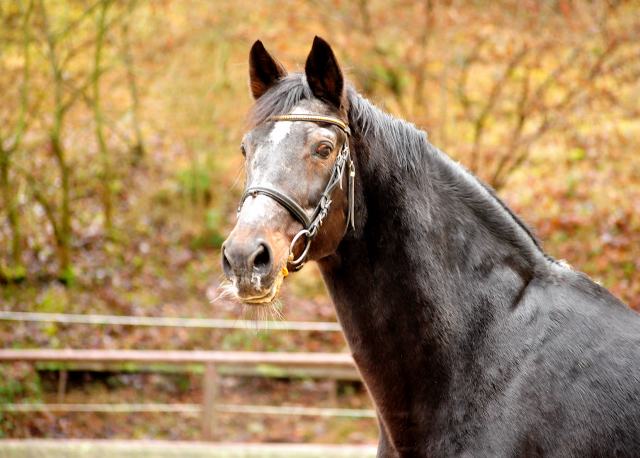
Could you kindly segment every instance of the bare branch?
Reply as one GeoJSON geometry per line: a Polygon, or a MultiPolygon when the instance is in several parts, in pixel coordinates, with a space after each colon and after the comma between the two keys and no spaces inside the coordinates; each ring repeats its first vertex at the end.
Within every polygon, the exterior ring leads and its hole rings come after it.
{"type": "MultiPolygon", "coordinates": [[[[522,84],[521,95],[517,107],[517,122],[512,134],[506,153],[499,161],[490,182],[494,184],[498,183],[503,170],[510,158],[512,153],[515,152],[516,146],[520,140],[523,128],[527,118],[526,104],[529,93],[531,69],[528,66],[526,74],[522,80],[522,84]]],[[[521,164],[528,155],[529,148],[525,148],[524,155],[520,161],[521,164]]]]}
{"type": "Polygon", "coordinates": [[[468,117],[470,117],[471,102],[466,93],[466,85],[470,69],[473,64],[479,60],[480,51],[487,39],[487,37],[481,37],[478,41],[468,57],[463,61],[459,77],[456,86],[456,94],[468,117]]]}
{"type": "Polygon", "coordinates": [[[88,8],[84,10],[82,14],[74,21],[69,24],[56,36],[52,36],[55,43],[59,40],[64,37],[84,21],[85,18],[92,14],[95,9],[101,4],[102,0],[98,0],[88,8]]]}
{"type": "Polygon", "coordinates": [[[471,158],[471,170],[474,171],[477,169],[477,162],[481,139],[484,132],[485,125],[487,118],[502,92],[508,79],[510,79],[516,67],[529,52],[529,48],[525,45],[511,60],[500,78],[496,80],[492,88],[487,102],[474,123],[475,127],[474,143],[471,158]]]}
{"type": "Polygon", "coordinates": [[[25,12],[23,11],[24,18],[23,27],[23,46],[24,62],[23,77],[21,89],[21,97],[19,117],[16,129],[15,139],[12,146],[12,151],[16,149],[20,143],[26,126],[25,120],[28,103],[28,91],[30,71],[30,54],[29,50],[30,44],[30,19],[33,8],[33,0],[30,0],[25,12]]]}

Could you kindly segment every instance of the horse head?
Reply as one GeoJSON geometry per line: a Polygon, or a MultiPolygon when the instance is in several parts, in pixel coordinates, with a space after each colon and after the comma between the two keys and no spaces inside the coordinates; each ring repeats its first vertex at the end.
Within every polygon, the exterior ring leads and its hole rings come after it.
{"type": "Polygon", "coordinates": [[[249,118],[249,130],[243,137],[241,150],[245,158],[245,191],[239,204],[237,224],[222,247],[222,262],[224,274],[231,283],[237,299],[246,304],[259,306],[272,303],[289,271],[301,268],[305,261],[322,259],[336,250],[353,216],[353,186],[354,168],[349,149],[348,105],[343,76],[332,49],[323,39],[316,37],[306,62],[304,75],[298,73],[288,74],[282,64],[271,56],[260,41],[256,41],[250,52],[249,67],[250,87],[255,103],[249,118]],[[293,83],[298,90],[296,95],[291,92],[293,83]]]}

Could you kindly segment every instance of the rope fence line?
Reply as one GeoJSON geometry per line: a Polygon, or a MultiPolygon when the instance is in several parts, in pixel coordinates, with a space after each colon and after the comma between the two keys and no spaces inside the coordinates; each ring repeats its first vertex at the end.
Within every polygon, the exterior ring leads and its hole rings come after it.
{"type": "Polygon", "coordinates": [[[338,323],[324,322],[261,321],[216,319],[157,317],[145,317],[102,315],[66,314],[58,313],[43,313],[0,311],[0,320],[17,321],[44,322],[91,324],[102,325],[120,325],[166,327],[181,327],[223,329],[253,329],[257,328],[274,331],[321,331],[338,332],[342,330],[338,323]]]}

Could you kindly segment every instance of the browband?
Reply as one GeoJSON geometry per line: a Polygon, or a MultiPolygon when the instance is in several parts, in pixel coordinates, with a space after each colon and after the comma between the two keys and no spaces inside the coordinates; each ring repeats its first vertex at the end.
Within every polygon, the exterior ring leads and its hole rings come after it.
{"type": "Polygon", "coordinates": [[[335,118],[327,116],[310,114],[289,114],[287,115],[272,116],[267,119],[274,121],[301,121],[322,122],[332,124],[337,126],[341,128],[347,135],[351,135],[350,129],[348,125],[341,121],[335,118]]]}

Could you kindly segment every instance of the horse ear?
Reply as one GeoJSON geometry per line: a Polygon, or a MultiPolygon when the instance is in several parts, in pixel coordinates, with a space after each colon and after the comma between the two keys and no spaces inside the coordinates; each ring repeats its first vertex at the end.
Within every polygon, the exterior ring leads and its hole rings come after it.
{"type": "Polygon", "coordinates": [[[287,75],[287,73],[283,65],[269,54],[260,40],[257,40],[253,45],[250,51],[249,62],[249,72],[250,88],[254,99],[258,99],[270,88],[277,83],[278,80],[287,75]]]}
{"type": "Polygon", "coordinates": [[[344,79],[336,58],[329,44],[317,35],[314,40],[313,45],[305,65],[305,71],[308,83],[314,96],[333,105],[337,108],[341,108],[344,88],[344,79]]]}

